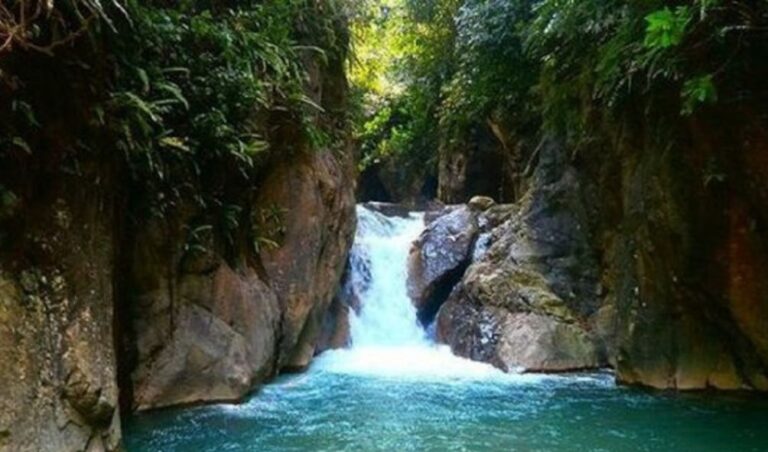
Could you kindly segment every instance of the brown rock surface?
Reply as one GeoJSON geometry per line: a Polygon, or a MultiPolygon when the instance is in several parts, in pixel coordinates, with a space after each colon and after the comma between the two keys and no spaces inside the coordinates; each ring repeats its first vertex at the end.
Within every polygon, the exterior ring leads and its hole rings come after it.
{"type": "Polygon", "coordinates": [[[192,403],[239,400],[255,387],[283,370],[298,370],[307,366],[314,355],[326,314],[337,291],[353,235],[354,223],[353,185],[348,183],[351,165],[333,154],[320,152],[299,154],[273,168],[261,187],[253,208],[257,212],[270,212],[267,216],[260,215],[254,230],[277,245],[264,247],[259,255],[252,255],[244,242],[235,259],[225,259],[212,236],[204,244],[206,252],[187,249],[182,241],[169,241],[169,237],[185,237],[183,231],[191,229],[182,214],[175,217],[181,224],[161,221],[141,228],[134,240],[131,286],[133,297],[131,302],[132,335],[127,342],[134,345],[135,360],[132,372],[133,407],[140,410],[192,403]]]}
{"type": "MultiPolygon", "coordinates": [[[[88,176],[67,180],[48,178],[61,198],[25,198],[18,212],[3,229],[11,232],[12,240],[0,244],[0,382],[0,450],[42,451],[115,450],[121,437],[113,333],[112,263],[114,254],[111,238],[112,218],[110,196],[88,176]]],[[[34,187],[39,180],[32,177],[28,180],[34,187]]]]}
{"type": "Polygon", "coordinates": [[[340,164],[332,154],[312,154],[272,172],[261,191],[259,205],[277,205],[283,208],[285,229],[280,247],[266,252],[262,259],[267,277],[276,293],[283,309],[283,320],[279,363],[280,367],[299,369],[306,367],[315,353],[315,344],[320,334],[323,318],[338,288],[352,242],[355,228],[354,187],[349,182],[352,176],[347,162],[340,164]]]}
{"type": "Polygon", "coordinates": [[[558,147],[552,146],[544,150],[542,162],[535,176],[536,184],[505,217],[505,222],[490,232],[489,250],[475,255],[475,260],[438,314],[438,339],[448,344],[457,355],[491,363],[505,370],[557,372],[595,368],[601,365],[595,339],[585,326],[600,305],[597,296],[597,264],[591,252],[585,226],[585,214],[578,196],[578,182],[572,170],[561,162],[558,147]]]}

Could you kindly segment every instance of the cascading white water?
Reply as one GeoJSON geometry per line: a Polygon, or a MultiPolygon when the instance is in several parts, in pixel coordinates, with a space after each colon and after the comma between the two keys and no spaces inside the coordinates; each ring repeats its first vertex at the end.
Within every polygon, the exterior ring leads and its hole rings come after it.
{"type": "Polygon", "coordinates": [[[360,300],[359,312],[351,316],[350,323],[352,344],[349,349],[325,353],[315,364],[318,369],[337,373],[362,374],[384,377],[431,379],[501,377],[502,373],[493,367],[454,356],[448,347],[433,344],[417,320],[416,311],[407,294],[407,261],[410,248],[424,228],[424,214],[412,213],[406,217],[391,217],[363,206],[357,206],[358,227],[350,259],[351,272],[346,289],[360,300]]]}
{"type": "Polygon", "coordinates": [[[359,205],[357,210],[358,218],[358,227],[351,257],[350,289],[360,297],[361,309],[358,315],[351,316],[350,322],[352,343],[354,347],[421,345],[426,345],[426,334],[416,320],[416,311],[407,294],[406,282],[407,278],[407,259],[411,246],[424,228],[423,214],[413,213],[406,218],[388,217],[359,205]]]}

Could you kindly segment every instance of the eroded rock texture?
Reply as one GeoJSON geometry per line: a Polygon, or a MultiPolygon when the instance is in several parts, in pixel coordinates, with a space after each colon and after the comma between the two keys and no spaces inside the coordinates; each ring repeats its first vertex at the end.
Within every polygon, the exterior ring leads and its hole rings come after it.
{"type": "Polygon", "coordinates": [[[28,197],[19,200],[12,218],[3,219],[2,229],[6,234],[0,237],[0,409],[0,450],[37,451],[114,450],[121,440],[113,333],[113,298],[111,265],[116,255],[111,237],[114,219],[113,200],[108,184],[93,172],[71,177],[59,177],[18,171],[14,176],[4,172],[4,180],[18,182],[11,185],[19,192],[27,188],[28,197]]]}
{"type": "Polygon", "coordinates": [[[768,173],[764,120],[747,111],[737,110],[687,124],[681,133],[690,139],[671,149],[661,150],[650,140],[641,140],[642,135],[625,133],[614,149],[625,159],[622,168],[604,169],[622,176],[611,185],[620,196],[615,202],[619,208],[614,211],[621,228],[605,238],[608,295],[616,307],[619,329],[617,363],[618,378],[624,382],[662,388],[768,389],[768,355],[765,345],[768,317],[765,285],[766,273],[766,182],[768,173]],[[738,124],[730,118],[741,118],[738,124]]]}
{"type": "MultiPolygon", "coordinates": [[[[193,403],[239,400],[259,385],[279,372],[303,370],[315,354],[323,331],[324,322],[339,285],[354,234],[354,168],[350,152],[312,151],[296,141],[284,150],[292,153],[290,158],[281,158],[270,168],[249,207],[252,231],[238,231],[234,244],[203,234],[191,248],[189,232],[195,230],[195,212],[185,214],[183,210],[171,220],[138,226],[136,239],[131,240],[132,258],[127,317],[133,321],[124,341],[125,354],[133,356],[129,366],[131,378],[124,386],[132,388],[132,397],[126,403],[139,410],[193,403]],[[252,241],[243,237],[264,241],[258,253],[254,253],[252,241]]],[[[333,97],[334,91],[330,91],[329,107],[344,100],[333,97]]],[[[343,78],[343,71],[332,75],[343,78]]]]}
{"type": "Polygon", "coordinates": [[[765,120],[754,112],[722,108],[694,121],[681,121],[676,127],[675,147],[645,135],[641,119],[629,120],[621,130],[607,128],[607,138],[575,154],[565,151],[566,146],[549,141],[527,157],[531,175],[525,174],[520,186],[526,189],[510,218],[487,237],[488,252],[477,254],[438,315],[438,336],[459,354],[492,363],[504,369],[562,370],[612,365],[620,382],[664,389],[768,390],[768,355],[766,345],[766,247],[765,208],[768,204],[765,120]]]}
{"type": "Polygon", "coordinates": [[[463,274],[471,259],[471,253],[479,231],[476,214],[466,206],[459,206],[448,211],[430,223],[411,249],[408,265],[408,292],[423,323],[428,323],[434,316],[441,303],[463,274]]]}
{"type": "Polygon", "coordinates": [[[488,251],[475,253],[473,262],[438,314],[437,338],[450,345],[456,354],[474,359],[489,362],[507,371],[563,371],[593,368],[600,364],[599,348],[588,323],[599,307],[597,264],[590,249],[584,209],[573,169],[563,163],[560,149],[553,143],[542,150],[541,163],[534,177],[533,187],[516,206],[508,206],[504,222],[490,231],[488,251]]]}

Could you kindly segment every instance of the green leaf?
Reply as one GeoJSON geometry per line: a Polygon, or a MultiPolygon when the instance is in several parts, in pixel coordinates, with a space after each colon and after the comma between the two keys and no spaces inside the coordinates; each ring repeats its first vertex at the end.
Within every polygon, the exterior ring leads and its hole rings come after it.
{"type": "Polygon", "coordinates": [[[179,86],[173,83],[169,82],[161,82],[156,85],[159,90],[167,93],[173,96],[174,99],[183,105],[188,111],[190,107],[188,100],[184,96],[179,86]]]}
{"type": "Polygon", "coordinates": [[[697,107],[702,104],[711,104],[717,102],[718,98],[718,93],[711,74],[707,74],[689,80],[685,82],[682,92],[683,104],[682,114],[687,115],[692,114],[697,107]]]}
{"type": "Polygon", "coordinates": [[[14,145],[20,148],[28,154],[32,154],[32,150],[28,144],[23,138],[19,137],[13,137],[12,142],[14,145]]]}
{"type": "Polygon", "coordinates": [[[646,47],[654,49],[664,49],[675,46],[681,43],[691,19],[691,12],[689,7],[682,6],[677,8],[673,11],[668,7],[656,11],[646,16],[646,32],[645,43],[646,47]]]}
{"type": "Polygon", "coordinates": [[[170,136],[160,138],[159,143],[161,146],[170,148],[178,150],[185,152],[191,152],[189,147],[184,140],[178,137],[170,136]]]}

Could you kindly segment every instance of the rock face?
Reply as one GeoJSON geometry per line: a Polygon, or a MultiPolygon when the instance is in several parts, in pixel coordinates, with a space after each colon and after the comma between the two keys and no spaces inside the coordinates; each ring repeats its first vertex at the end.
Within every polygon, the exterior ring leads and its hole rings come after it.
{"type": "Polygon", "coordinates": [[[439,217],[428,225],[411,250],[408,263],[408,293],[417,309],[420,318],[425,324],[433,319],[441,301],[445,298],[464,272],[471,258],[471,252],[479,230],[476,216],[466,205],[455,208],[448,208],[449,212],[439,217]]]}
{"type": "Polygon", "coordinates": [[[354,184],[349,182],[354,178],[350,160],[340,162],[330,154],[309,156],[305,162],[272,173],[262,190],[260,205],[282,205],[287,216],[282,220],[286,226],[281,247],[266,252],[263,262],[267,277],[277,294],[284,312],[280,348],[279,367],[291,369],[304,369],[315,354],[315,346],[325,314],[338,289],[352,243],[355,229],[355,209],[354,184]]]}
{"type": "Polygon", "coordinates": [[[0,223],[0,229],[9,234],[0,239],[0,381],[0,450],[37,451],[111,450],[117,448],[120,440],[120,423],[115,353],[113,347],[113,303],[111,263],[115,256],[111,235],[114,216],[112,195],[106,184],[92,173],[62,178],[54,175],[31,174],[17,168],[14,175],[1,171],[4,181],[18,193],[27,188],[30,195],[17,205],[15,215],[0,223]]]}
{"type": "Polygon", "coordinates": [[[613,151],[625,159],[622,168],[603,168],[603,174],[620,174],[622,178],[598,179],[619,197],[612,202],[617,208],[609,210],[613,221],[622,227],[605,236],[608,297],[616,307],[618,330],[617,370],[619,381],[661,388],[688,389],[712,388],[768,390],[768,349],[765,345],[768,322],[766,279],[768,262],[765,207],[768,203],[765,183],[768,170],[764,121],[754,117],[752,111],[725,111],[683,126],[681,133],[691,138],[673,152],[656,149],[650,141],[641,141],[642,134],[625,134],[613,151]]]}
{"type": "Polygon", "coordinates": [[[721,109],[694,121],[677,123],[678,147],[661,149],[636,117],[619,130],[608,128],[609,140],[572,155],[551,140],[527,157],[532,174],[521,174],[521,188],[528,188],[514,206],[515,213],[486,237],[487,253],[474,253],[473,261],[438,314],[438,336],[460,355],[492,363],[504,369],[557,371],[605,365],[615,367],[619,382],[663,389],[741,389],[768,390],[768,355],[765,337],[768,326],[766,224],[768,165],[764,121],[750,111],[721,109]],[[740,157],[735,159],[726,149],[738,149],[740,157]]]}
{"type": "Polygon", "coordinates": [[[281,310],[275,292],[260,280],[254,269],[247,266],[230,267],[226,262],[214,260],[210,267],[183,269],[181,274],[175,275],[167,271],[169,262],[158,257],[178,254],[163,254],[169,242],[164,234],[138,236],[131,287],[136,295],[132,302],[132,329],[135,336],[135,368],[132,373],[133,408],[139,410],[208,401],[236,400],[251,390],[256,383],[274,374],[276,370],[276,351],[279,335],[281,310]]]}
{"type": "Polygon", "coordinates": [[[271,152],[265,153],[245,186],[238,167],[225,166],[213,168],[215,189],[214,201],[233,201],[234,208],[192,195],[194,176],[164,192],[162,187],[129,178],[132,171],[109,131],[120,122],[106,127],[94,117],[109,101],[107,86],[116,73],[97,43],[85,41],[82,47],[66,45],[61,58],[24,51],[2,60],[2,75],[23,81],[24,90],[16,98],[15,84],[0,83],[0,271],[0,451],[111,451],[120,449],[120,410],[148,409],[183,404],[240,399],[277,372],[304,368],[312,357],[345,264],[354,228],[355,163],[343,129],[347,88],[342,55],[320,63],[316,50],[307,50],[307,94],[328,113],[316,120],[335,132],[332,149],[315,149],[296,131],[298,119],[281,111],[257,120],[269,123],[271,152]],[[17,100],[35,126],[27,139],[8,146],[18,123],[17,100]],[[136,206],[149,199],[170,201],[150,214],[136,206]]]}
{"type": "Polygon", "coordinates": [[[505,202],[515,201],[516,165],[516,152],[509,143],[497,137],[498,125],[490,121],[489,123],[478,125],[468,132],[462,144],[450,143],[443,143],[439,152],[438,171],[438,196],[441,201],[448,203],[467,203],[473,196],[483,195],[505,202]]]}
{"type": "MultiPolygon", "coordinates": [[[[211,219],[194,207],[180,206],[166,219],[136,225],[125,254],[131,255],[124,303],[130,323],[123,336],[122,349],[130,359],[125,364],[125,405],[141,410],[193,403],[239,400],[279,372],[301,371],[309,364],[321,341],[326,320],[343,273],[355,228],[355,167],[353,153],[341,129],[336,149],[314,149],[293,116],[276,113],[269,121],[271,152],[257,187],[229,187],[238,204],[236,228],[225,238],[220,229],[200,228],[201,217],[210,224],[220,220],[221,213],[211,219]]],[[[321,64],[315,53],[309,51],[305,63],[308,71],[307,94],[335,120],[346,110],[347,87],[343,57],[321,64]]]]}
{"type": "Polygon", "coordinates": [[[269,171],[251,208],[257,215],[254,234],[263,234],[277,246],[266,246],[257,256],[251,252],[247,241],[240,243],[234,258],[227,259],[214,236],[204,247],[213,251],[202,256],[190,252],[184,240],[168,241],[169,236],[186,239],[184,231],[194,229],[184,216],[178,216],[170,231],[167,223],[140,228],[134,243],[130,300],[132,328],[126,341],[135,357],[131,367],[132,408],[141,410],[193,403],[239,400],[261,383],[280,372],[303,370],[315,354],[329,308],[338,288],[352,242],[355,225],[353,170],[350,154],[306,151],[280,162],[269,171]]]}
{"type": "Polygon", "coordinates": [[[578,183],[571,169],[559,161],[561,157],[556,146],[550,146],[543,151],[542,163],[536,173],[534,186],[507,217],[503,224],[492,230],[489,240],[492,244],[486,253],[477,253],[473,262],[438,314],[437,338],[450,345],[455,353],[469,358],[488,362],[508,371],[563,371],[593,368],[601,364],[596,342],[587,325],[599,306],[597,295],[597,265],[589,247],[584,210],[578,195],[578,183]]]}

